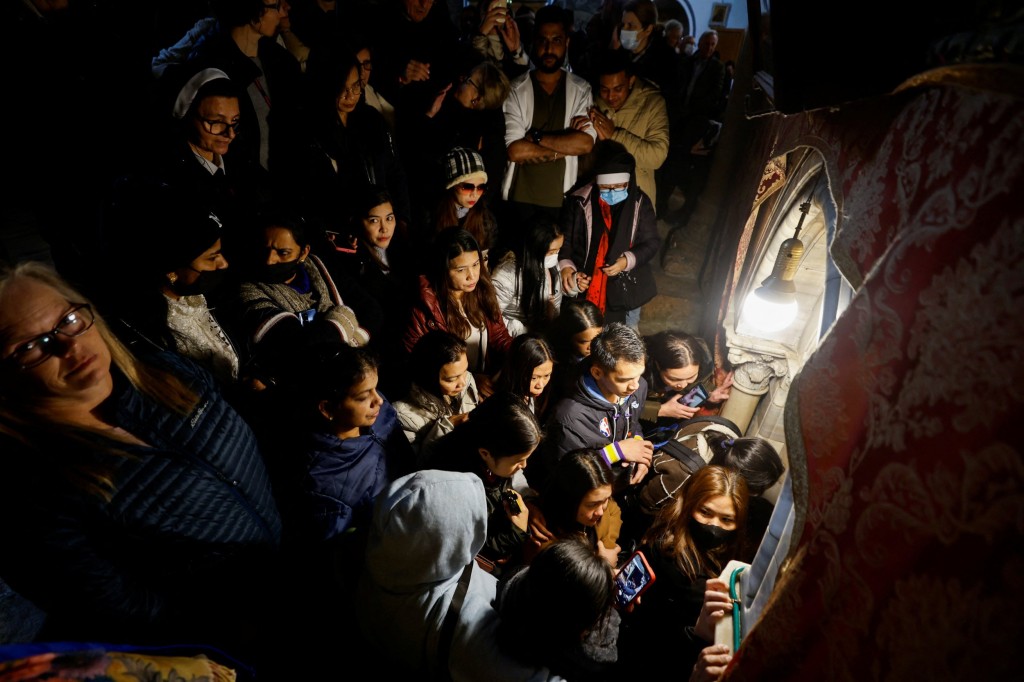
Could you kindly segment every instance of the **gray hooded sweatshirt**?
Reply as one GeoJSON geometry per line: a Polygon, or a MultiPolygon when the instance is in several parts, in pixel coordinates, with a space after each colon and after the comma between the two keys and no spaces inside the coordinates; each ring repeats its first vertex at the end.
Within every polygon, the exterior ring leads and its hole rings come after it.
{"type": "MultiPolygon", "coordinates": [[[[484,544],[486,537],[487,507],[482,481],[475,474],[425,470],[402,477],[390,484],[377,500],[367,551],[366,566],[357,596],[358,618],[366,639],[375,649],[384,672],[433,675],[436,669],[438,641],[445,616],[464,569],[484,544]]],[[[497,580],[474,564],[468,588],[453,635],[449,656],[449,669],[452,680],[528,681],[561,680],[548,671],[523,665],[499,651],[497,636],[499,616],[493,605],[497,580]]]]}

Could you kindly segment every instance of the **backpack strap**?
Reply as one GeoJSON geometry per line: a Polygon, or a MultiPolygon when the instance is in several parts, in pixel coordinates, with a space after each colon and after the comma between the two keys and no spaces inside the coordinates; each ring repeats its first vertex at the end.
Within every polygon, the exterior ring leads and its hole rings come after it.
{"type": "Polygon", "coordinates": [[[439,636],[437,652],[436,671],[435,678],[440,681],[452,680],[448,667],[450,651],[458,618],[470,581],[472,570],[477,561],[473,560],[468,563],[463,571],[443,621],[439,636]]]}
{"type": "Polygon", "coordinates": [[[680,429],[700,423],[717,424],[730,429],[736,434],[736,437],[743,437],[743,432],[735,423],[726,418],[715,415],[702,415],[678,422],[676,426],[680,429]]]}
{"type": "Polygon", "coordinates": [[[670,455],[674,458],[682,463],[691,474],[704,467],[707,463],[697,452],[673,439],[668,442],[659,450],[670,455]]]}

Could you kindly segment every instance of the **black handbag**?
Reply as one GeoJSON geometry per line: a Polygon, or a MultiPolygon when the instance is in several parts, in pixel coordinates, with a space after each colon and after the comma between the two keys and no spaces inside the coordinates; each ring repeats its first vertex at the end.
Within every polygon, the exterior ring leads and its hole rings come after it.
{"type": "Polygon", "coordinates": [[[608,279],[606,291],[606,309],[614,311],[626,311],[641,307],[657,295],[657,287],[653,272],[647,263],[636,267],[632,270],[622,272],[618,275],[608,279]]]}

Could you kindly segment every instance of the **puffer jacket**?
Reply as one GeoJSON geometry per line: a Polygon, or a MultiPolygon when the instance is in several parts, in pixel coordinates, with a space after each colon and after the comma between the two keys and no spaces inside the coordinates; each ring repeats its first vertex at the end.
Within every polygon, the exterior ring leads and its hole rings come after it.
{"type": "Polygon", "coordinates": [[[480,399],[473,374],[466,372],[466,385],[455,409],[450,409],[443,405],[440,400],[428,394],[416,384],[412,385],[406,398],[393,404],[403,430],[415,453],[418,468],[422,468],[429,455],[430,446],[441,437],[452,431],[454,426],[449,418],[455,414],[466,414],[479,405],[480,399]]]}
{"type": "Polygon", "coordinates": [[[374,423],[357,437],[340,440],[335,435],[323,432],[312,432],[307,436],[302,458],[301,484],[307,526],[305,535],[328,541],[352,528],[363,528],[368,523],[375,499],[389,482],[413,469],[413,454],[400,429],[397,414],[389,402],[385,399],[374,423]]]}
{"type": "Polygon", "coordinates": [[[160,352],[150,362],[178,376],[199,397],[189,415],[176,414],[137,390],[116,371],[113,393],[108,399],[110,421],[148,445],[125,444],[91,432],[54,431],[38,434],[28,443],[5,443],[0,473],[0,533],[15,551],[0,552],[0,573],[16,590],[48,612],[49,634],[74,639],[127,636],[143,629],[148,634],[200,632],[200,617],[227,629],[232,618],[226,600],[260,600],[242,586],[259,583],[261,572],[280,544],[281,522],[264,463],[252,430],[218,392],[214,379],[197,365],[173,353],[160,352]],[[71,483],[58,462],[71,462],[108,471],[113,491],[107,495],[92,493],[71,483]]]}
{"type": "MultiPolygon", "coordinates": [[[[410,320],[403,337],[403,343],[407,352],[411,352],[417,341],[429,331],[437,328],[448,332],[445,317],[436,294],[426,277],[421,274],[419,285],[419,296],[413,307],[410,320]]],[[[497,320],[487,320],[485,325],[487,336],[483,350],[484,359],[484,371],[489,374],[494,374],[503,366],[505,354],[511,344],[511,338],[503,320],[499,316],[497,320]]]]}

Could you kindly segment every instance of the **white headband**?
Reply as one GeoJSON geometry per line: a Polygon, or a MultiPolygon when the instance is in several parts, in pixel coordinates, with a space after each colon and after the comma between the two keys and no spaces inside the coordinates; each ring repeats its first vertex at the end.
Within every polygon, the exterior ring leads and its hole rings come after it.
{"type": "Polygon", "coordinates": [[[186,114],[191,106],[200,88],[208,82],[220,78],[229,79],[228,75],[224,72],[218,69],[212,68],[207,68],[193,75],[180,91],[175,102],[173,112],[173,116],[178,119],[182,119],[186,114]]]}
{"type": "Polygon", "coordinates": [[[596,177],[596,184],[601,185],[612,185],[626,183],[630,182],[630,174],[627,172],[619,172],[621,173],[598,174],[596,177]]]}

